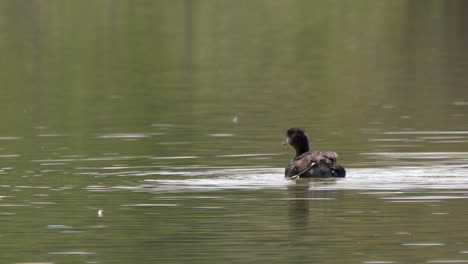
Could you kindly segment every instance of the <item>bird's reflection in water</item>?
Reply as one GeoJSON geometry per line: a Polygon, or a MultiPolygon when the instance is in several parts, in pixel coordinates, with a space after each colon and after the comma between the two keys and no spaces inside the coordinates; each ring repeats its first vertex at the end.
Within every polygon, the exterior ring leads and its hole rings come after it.
{"type": "Polygon", "coordinates": [[[336,183],[336,179],[325,178],[315,179],[308,179],[299,179],[289,185],[288,190],[289,199],[290,237],[289,245],[302,253],[298,253],[294,258],[298,261],[309,258],[310,254],[315,255],[320,255],[323,247],[323,237],[328,235],[320,234],[327,231],[323,228],[327,229],[326,224],[330,219],[326,219],[336,205],[336,191],[332,190],[316,189],[317,186],[332,185],[336,183]]]}
{"type": "Polygon", "coordinates": [[[295,181],[295,183],[289,185],[288,189],[290,208],[290,226],[293,231],[305,231],[309,229],[309,223],[315,220],[313,219],[326,217],[328,213],[335,205],[336,192],[332,190],[314,189],[317,186],[332,185],[336,184],[336,179],[326,178],[309,178],[305,179],[300,179],[295,181]]]}

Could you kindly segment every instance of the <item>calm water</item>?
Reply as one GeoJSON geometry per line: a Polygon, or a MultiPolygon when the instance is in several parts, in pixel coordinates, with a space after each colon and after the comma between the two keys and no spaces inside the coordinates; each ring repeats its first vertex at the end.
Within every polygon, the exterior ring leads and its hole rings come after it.
{"type": "Polygon", "coordinates": [[[305,263],[468,263],[468,76],[467,1],[197,1],[128,1],[124,0],[76,1],[10,1],[0,1],[0,112],[2,116],[0,135],[0,263],[305,263]],[[284,179],[283,172],[293,153],[291,148],[280,146],[287,128],[296,126],[308,129],[314,149],[337,151],[349,174],[345,179],[292,182],[284,179]]]}

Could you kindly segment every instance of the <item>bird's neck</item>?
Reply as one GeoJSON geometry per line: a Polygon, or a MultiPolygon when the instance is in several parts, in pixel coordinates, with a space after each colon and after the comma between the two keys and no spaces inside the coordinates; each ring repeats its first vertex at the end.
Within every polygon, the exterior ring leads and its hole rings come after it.
{"type": "Polygon", "coordinates": [[[307,140],[301,142],[297,142],[300,144],[296,144],[294,147],[296,151],[296,157],[297,157],[304,153],[309,151],[309,145],[307,140]]]}

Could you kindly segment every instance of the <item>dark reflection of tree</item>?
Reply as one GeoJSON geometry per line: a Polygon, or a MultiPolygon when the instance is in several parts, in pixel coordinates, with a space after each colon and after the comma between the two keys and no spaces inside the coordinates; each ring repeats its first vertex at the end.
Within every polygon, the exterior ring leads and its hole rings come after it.
{"type": "Polygon", "coordinates": [[[468,51],[467,39],[465,31],[468,20],[465,15],[468,8],[468,2],[456,0],[452,1],[407,1],[401,20],[405,22],[401,28],[401,33],[398,37],[399,41],[392,44],[399,47],[400,52],[400,61],[398,67],[400,73],[393,78],[401,83],[393,87],[392,91],[402,110],[415,119],[421,120],[419,124],[407,123],[403,120],[398,121],[401,125],[412,126],[419,130],[418,125],[425,125],[424,129],[438,129],[446,126],[449,118],[454,118],[447,114],[446,110],[455,101],[459,100],[466,90],[465,80],[467,75],[459,69],[466,68],[465,62],[468,51]],[[425,94],[425,100],[418,100],[423,90],[425,94]]]}
{"type": "Polygon", "coordinates": [[[185,52],[184,56],[185,66],[187,72],[189,84],[191,84],[193,76],[192,77],[193,66],[194,60],[193,62],[194,50],[194,26],[195,28],[194,19],[194,5],[193,0],[185,0],[184,3],[184,46],[185,52]]]}

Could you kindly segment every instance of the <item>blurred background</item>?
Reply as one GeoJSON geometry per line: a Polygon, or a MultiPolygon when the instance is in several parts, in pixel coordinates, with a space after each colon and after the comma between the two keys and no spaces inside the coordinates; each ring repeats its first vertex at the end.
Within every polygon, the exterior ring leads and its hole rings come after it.
{"type": "MultiPolygon", "coordinates": [[[[342,153],[343,162],[351,165],[359,160],[355,153],[382,150],[381,142],[369,141],[375,131],[437,131],[466,130],[468,99],[466,12],[468,6],[464,1],[242,1],[104,1],[18,1],[0,2],[0,48],[3,52],[1,63],[0,111],[4,124],[0,129],[0,136],[30,138],[38,133],[78,135],[68,147],[73,153],[88,154],[95,151],[95,144],[89,144],[89,134],[104,133],[144,133],[159,130],[152,125],[167,124],[183,127],[182,132],[164,135],[164,140],[191,141],[192,145],[178,149],[161,147],[157,150],[152,143],[132,146],[132,151],[141,153],[168,152],[187,155],[230,153],[284,152],[279,146],[287,128],[295,126],[308,129],[315,148],[327,148],[342,153]],[[206,134],[233,134],[237,137],[206,138],[206,134]]],[[[413,142],[411,150],[439,150],[447,148],[438,144],[424,145],[413,142]]],[[[40,151],[31,143],[19,147],[30,153],[40,151]]],[[[100,142],[101,148],[116,148],[115,142],[100,142]]],[[[467,145],[449,144],[450,148],[461,150],[467,145]]],[[[275,159],[270,165],[280,166],[275,159]]]]}
{"type": "MultiPolygon", "coordinates": [[[[358,263],[399,263],[395,262],[375,262],[380,256],[388,260],[394,250],[401,250],[400,243],[372,255],[365,255],[380,242],[371,239],[362,249],[353,242],[363,233],[354,233],[312,258],[306,251],[319,242],[342,234],[342,222],[331,222],[328,235],[306,233],[299,244],[291,242],[288,231],[288,206],[269,199],[290,196],[282,171],[293,155],[292,148],[280,146],[289,127],[303,127],[310,133],[312,149],[338,151],[342,165],[349,169],[350,179],[341,183],[346,190],[378,183],[380,174],[401,182],[407,175],[407,170],[393,166],[418,166],[414,182],[426,181],[429,177],[449,177],[454,170],[466,166],[468,141],[468,2],[463,0],[321,1],[297,0],[216,1],[200,0],[153,1],[141,0],[45,1],[35,0],[0,0],[0,114],[2,118],[0,129],[0,200],[3,206],[14,205],[0,214],[2,245],[6,263],[34,262],[55,263],[158,263],[158,254],[171,263],[189,260],[204,263],[221,259],[230,263],[256,258],[258,264],[289,260],[288,251],[278,259],[273,253],[291,244],[301,253],[294,263],[314,260],[340,263],[351,258],[358,263]],[[217,196],[238,201],[230,212],[215,212],[208,222],[196,212],[187,213],[180,204],[195,208],[193,196],[208,186],[215,186],[218,192],[201,206],[208,208],[224,207],[217,196]],[[155,214],[165,215],[154,201],[185,185],[177,201],[169,204],[164,221],[185,227],[178,234],[177,227],[149,227],[160,222],[155,214]],[[248,251],[270,239],[249,224],[256,221],[276,231],[278,244],[262,249],[274,257],[248,251]],[[78,232],[77,245],[59,247],[63,230],[78,232]],[[220,219],[237,216],[239,222],[229,227],[245,230],[239,236],[225,231],[220,219]],[[254,244],[236,245],[239,255],[225,253],[239,238],[260,237],[254,244]],[[451,167],[447,171],[439,167],[436,174],[419,169],[434,165],[451,167]],[[157,211],[135,212],[132,208],[148,204],[157,211]],[[180,243],[205,240],[197,247],[182,243],[183,254],[176,250],[180,243]],[[214,240],[211,232],[227,234],[222,240],[214,240]],[[265,216],[258,215],[268,203],[272,210],[265,216]],[[95,211],[102,207],[104,216],[96,221],[95,211]],[[204,224],[198,231],[188,228],[199,221],[204,224]],[[163,233],[174,239],[164,245],[163,233]],[[104,245],[125,249],[118,253],[104,245]],[[267,204],[248,202],[253,197],[267,204]],[[190,186],[200,177],[209,179],[190,186]],[[229,189],[246,188],[241,194],[229,189]],[[106,217],[113,207],[114,218],[106,217]],[[95,240],[106,235],[109,241],[95,240]],[[126,238],[115,235],[129,232],[126,238]],[[200,250],[207,254],[198,258],[200,250]]],[[[290,218],[310,224],[309,212],[324,214],[319,223],[325,225],[332,219],[341,219],[350,207],[367,213],[384,207],[378,199],[343,191],[324,196],[338,202],[299,205],[301,213],[290,218]],[[343,196],[352,206],[343,206],[343,196]]],[[[424,215],[410,206],[403,211],[388,206],[388,215],[423,221],[424,215]]],[[[406,251],[398,261],[437,261],[436,251],[427,250],[411,259],[406,251]]],[[[361,227],[358,220],[347,223],[350,230],[371,228],[372,220],[361,227]]],[[[455,172],[458,177],[449,188],[466,183],[464,170],[455,172]]],[[[463,238],[446,237],[442,245],[464,242],[463,238]]],[[[465,214],[438,223],[459,223],[465,214]]],[[[464,213],[462,202],[457,199],[452,208],[464,213]]],[[[461,231],[440,229],[440,235],[461,231]]],[[[381,227],[391,223],[382,217],[381,227]]],[[[402,187],[415,188],[409,181],[402,187]]],[[[298,193],[309,195],[307,187],[298,193]]],[[[400,230],[400,236],[414,231],[400,230]]],[[[376,225],[369,234],[381,229],[376,225]]]]}

